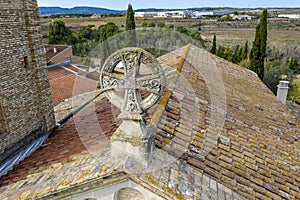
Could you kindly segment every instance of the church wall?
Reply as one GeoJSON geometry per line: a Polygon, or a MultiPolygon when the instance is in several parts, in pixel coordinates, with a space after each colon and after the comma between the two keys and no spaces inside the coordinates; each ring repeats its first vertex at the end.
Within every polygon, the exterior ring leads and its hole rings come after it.
{"type": "Polygon", "coordinates": [[[20,149],[53,128],[55,124],[52,102],[48,77],[46,69],[46,62],[41,42],[40,26],[36,0],[17,0],[13,1],[7,0],[1,0],[0,7],[0,89],[0,101],[2,105],[2,111],[1,124],[5,124],[7,130],[0,130],[0,161],[1,161],[20,149]]]}

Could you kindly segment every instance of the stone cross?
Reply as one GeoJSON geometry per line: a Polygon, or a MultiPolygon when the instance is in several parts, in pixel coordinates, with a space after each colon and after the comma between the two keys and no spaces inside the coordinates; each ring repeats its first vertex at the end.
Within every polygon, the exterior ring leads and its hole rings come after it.
{"type": "Polygon", "coordinates": [[[163,71],[159,63],[153,55],[142,49],[130,47],[119,50],[109,56],[100,71],[100,81],[101,87],[110,101],[122,111],[118,117],[123,120],[123,122],[110,139],[112,154],[117,157],[130,157],[140,162],[147,163],[150,161],[154,146],[154,130],[143,118],[146,110],[155,104],[162,94],[165,82],[163,71]]]}

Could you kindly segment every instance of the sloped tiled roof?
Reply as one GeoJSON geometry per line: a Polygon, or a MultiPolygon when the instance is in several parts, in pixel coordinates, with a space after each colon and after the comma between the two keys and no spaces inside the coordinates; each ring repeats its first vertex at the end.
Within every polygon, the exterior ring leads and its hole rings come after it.
{"type": "MultiPolygon", "coordinates": [[[[163,56],[159,60],[165,71],[168,86],[158,104],[149,114],[149,121],[157,125],[156,146],[159,156],[152,165],[159,166],[173,159],[166,167],[143,174],[127,174],[132,180],[165,198],[174,199],[293,199],[300,198],[299,160],[299,124],[288,111],[274,96],[258,78],[254,73],[217,57],[193,45],[189,45],[163,56]]],[[[65,124],[38,150],[34,154],[15,166],[13,170],[1,178],[0,187],[0,197],[4,199],[28,198],[50,194],[78,186],[92,180],[110,175],[118,170],[124,170],[104,150],[109,147],[109,138],[121,122],[116,117],[119,111],[104,98],[85,108],[65,124]]]]}
{"type": "Polygon", "coordinates": [[[98,86],[98,82],[81,76],[78,76],[76,71],[72,72],[72,68],[68,67],[69,71],[63,67],[56,67],[54,68],[48,69],[48,73],[49,77],[50,85],[53,101],[53,105],[56,105],[63,101],[79,94],[80,94],[96,90],[97,86],[98,86]]]}
{"type": "Polygon", "coordinates": [[[45,52],[46,60],[48,61],[53,58],[53,57],[57,55],[69,47],[70,46],[64,45],[51,45],[43,47],[46,48],[46,54],[45,52]],[[54,47],[56,50],[56,52],[54,52],[54,47]]]}
{"type": "Polygon", "coordinates": [[[77,73],[78,73],[83,71],[78,68],[79,67],[74,67],[73,65],[69,65],[65,66],[65,67],[77,73]]]}
{"type": "Polygon", "coordinates": [[[91,71],[93,72],[90,72],[86,74],[87,78],[89,78],[93,80],[98,81],[100,76],[100,73],[96,71],[91,71]]]}

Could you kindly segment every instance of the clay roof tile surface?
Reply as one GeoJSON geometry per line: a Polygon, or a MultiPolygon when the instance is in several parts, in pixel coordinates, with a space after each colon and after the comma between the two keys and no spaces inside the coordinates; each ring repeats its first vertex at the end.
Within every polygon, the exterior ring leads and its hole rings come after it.
{"type": "MultiPolygon", "coordinates": [[[[299,136],[299,124],[288,111],[274,96],[253,72],[233,64],[192,45],[189,45],[158,58],[165,71],[167,88],[155,108],[150,111],[148,121],[157,126],[155,141],[157,151],[162,152],[155,161],[159,164],[167,163],[168,159],[174,160],[158,170],[148,173],[131,175],[132,179],[138,180],[141,184],[150,186],[150,190],[169,197],[175,197],[179,199],[194,199],[199,197],[206,199],[300,199],[299,158],[299,136]]],[[[104,177],[120,166],[108,165],[113,162],[109,154],[102,153],[98,156],[92,152],[102,151],[105,147],[109,146],[109,139],[121,122],[116,118],[120,111],[110,104],[107,99],[101,99],[85,108],[60,128],[42,147],[16,166],[6,175],[1,177],[0,190],[0,197],[22,197],[27,198],[54,193],[62,189],[67,189],[99,176],[104,177]]]]}
{"type": "Polygon", "coordinates": [[[75,73],[65,69],[62,67],[57,67],[49,69],[48,68],[48,72],[49,78],[51,91],[53,100],[53,104],[54,106],[65,100],[77,95],[96,90],[98,86],[98,82],[81,76],[76,75],[75,73]]]}

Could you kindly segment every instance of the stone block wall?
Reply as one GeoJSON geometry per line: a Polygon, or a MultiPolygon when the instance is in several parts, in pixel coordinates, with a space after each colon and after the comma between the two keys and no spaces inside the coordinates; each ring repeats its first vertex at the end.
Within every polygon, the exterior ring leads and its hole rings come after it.
{"type": "Polygon", "coordinates": [[[8,158],[8,154],[15,153],[34,140],[53,128],[55,124],[52,102],[48,77],[46,69],[46,61],[44,57],[43,48],[41,44],[41,39],[39,17],[36,0],[1,0],[0,7],[0,104],[2,105],[0,111],[1,118],[0,141],[0,162],[8,158]]]}

